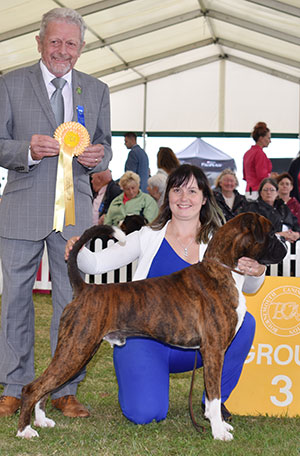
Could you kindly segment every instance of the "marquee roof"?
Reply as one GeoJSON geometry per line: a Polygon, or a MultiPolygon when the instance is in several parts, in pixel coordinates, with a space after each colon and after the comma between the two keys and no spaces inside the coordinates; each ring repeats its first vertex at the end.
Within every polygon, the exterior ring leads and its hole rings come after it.
{"type": "MultiPolygon", "coordinates": [[[[300,13],[299,0],[105,0],[99,1],[87,0],[10,0],[0,3],[1,24],[0,29],[0,69],[2,73],[36,62],[39,58],[34,37],[38,32],[41,15],[49,9],[59,6],[64,6],[76,9],[83,15],[88,27],[86,35],[86,46],[76,66],[80,70],[99,78],[108,84],[112,94],[130,89],[191,71],[208,67],[221,73],[224,61],[233,72],[238,68],[243,68],[250,72],[255,71],[258,79],[268,86],[267,80],[264,74],[293,85],[291,99],[296,97],[297,114],[292,125],[286,128],[283,124],[282,131],[298,131],[299,117],[300,47],[300,13]]],[[[212,126],[212,130],[229,130],[233,128],[218,119],[217,125],[212,126]]],[[[213,83],[222,84],[222,77],[213,83]]],[[[242,72],[239,78],[243,78],[246,72],[242,72]]],[[[220,109],[221,97],[217,101],[220,109]]],[[[205,84],[210,79],[204,78],[205,84]]],[[[215,89],[222,92],[221,87],[215,89]]],[[[116,121],[116,129],[120,125],[116,121]]],[[[227,83],[223,77],[223,84],[227,83]]]]}

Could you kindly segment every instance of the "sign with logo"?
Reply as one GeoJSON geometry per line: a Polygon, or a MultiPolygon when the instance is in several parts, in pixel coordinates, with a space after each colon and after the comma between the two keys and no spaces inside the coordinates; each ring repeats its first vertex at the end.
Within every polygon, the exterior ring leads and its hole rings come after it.
{"type": "Polygon", "coordinates": [[[266,277],[264,284],[255,295],[246,295],[247,309],[256,318],[256,332],[252,347],[246,360],[241,377],[237,386],[226,403],[226,405],[232,413],[243,415],[256,415],[260,414],[292,416],[300,415],[300,390],[299,386],[300,378],[300,279],[284,277],[266,277]]]}

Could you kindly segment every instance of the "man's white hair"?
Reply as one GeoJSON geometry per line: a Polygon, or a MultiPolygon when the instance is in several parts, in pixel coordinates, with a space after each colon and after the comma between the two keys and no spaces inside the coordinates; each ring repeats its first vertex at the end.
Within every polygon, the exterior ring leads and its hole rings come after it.
{"type": "Polygon", "coordinates": [[[82,17],[79,13],[72,9],[68,8],[54,8],[43,15],[42,18],[39,35],[42,42],[45,35],[46,29],[50,22],[57,22],[61,21],[76,25],[80,28],[81,38],[81,44],[83,44],[85,31],[87,27],[82,17]]]}

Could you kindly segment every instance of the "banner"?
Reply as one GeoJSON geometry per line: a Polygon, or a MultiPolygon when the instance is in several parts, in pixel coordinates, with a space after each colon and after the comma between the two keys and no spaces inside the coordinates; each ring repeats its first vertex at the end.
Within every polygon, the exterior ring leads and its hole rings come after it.
{"type": "Polygon", "coordinates": [[[300,389],[299,385],[300,379],[300,278],[276,277],[266,277],[264,284],[255,295],[246,295],[247,306],[248,310],[256,319],[256,332],[253,345],[245,363],[241,377],[237,386],[226,403],[227,408],[234,414],[251,415],[295,416],[300,414],[300,389]]]}

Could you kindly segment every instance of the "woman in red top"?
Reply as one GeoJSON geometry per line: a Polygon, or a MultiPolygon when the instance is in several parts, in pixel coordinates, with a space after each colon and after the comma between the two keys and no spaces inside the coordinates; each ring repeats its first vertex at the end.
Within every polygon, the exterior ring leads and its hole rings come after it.
{"type": "Polygon", "coordinates": [[[272,169],[272,164],[263,151],[263,148],[268,147],[271,141],[271,133],[265,122],[258,122],[255,126],[251,135],[256,144],[251,147],[245,154],[243,160],[243,179],[247,181],[246,192],[246,197],[249,199],[256,199],[258,196],[258,189],[261,181],[265,178],[270,176],[272,169]]]}

